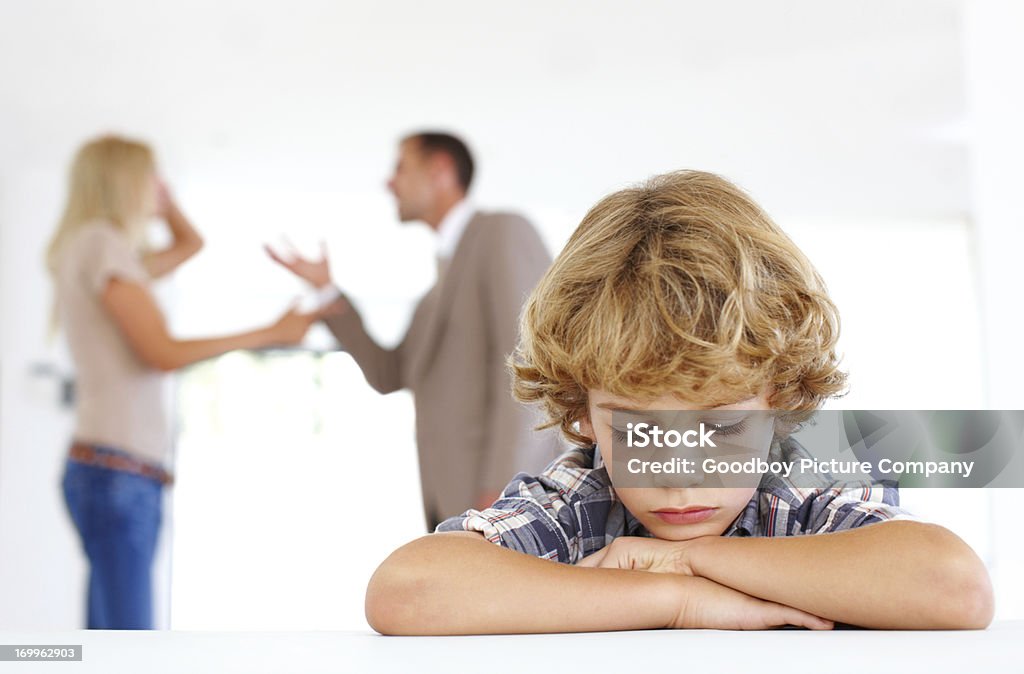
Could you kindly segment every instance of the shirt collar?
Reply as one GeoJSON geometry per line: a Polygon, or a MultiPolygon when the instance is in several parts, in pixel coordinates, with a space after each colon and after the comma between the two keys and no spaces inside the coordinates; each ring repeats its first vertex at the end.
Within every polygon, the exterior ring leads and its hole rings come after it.
{"type": "MultiPolygon", "coordinates": [[[[751,499],[722,536],[758,536],[763,529],[763,520],[767,513],[767,495],[787,492],[791,486],[785,479],[778,475],[771,473],[766,473],[761,480],[751,499]]],[[[773,461],[781,460],[792,453],[806,451],[794,440],[788,437],[786,449],[778,439],[773,440],[769,453],[768,460],[773,461]]]]}
{"type": "Polygon", "coordinates": [[[451,258],[465,229],[475,212],[475,208],[467,199],[463,199],[450,208],[442,220],[437,230],[436,247],[436,254],[438,258],[445,259],[451,258]]]}
{"type": "Polygon", "coordinates": [[[618,497],[607,474],[607,468],[605,464],[599,447],[595,444],[591,449],[593,452],[593,467],[595,471],[603,471],[603,478],[608,486],[608,490],[613,507],[620,509],[621,515],[623,522],[623,535],[630,536],[636,536],[653,537],[641,523],[625,506],[618,497]]]}
{"type": "Polygon", "coordinates": [[[751,499],[734,521],[722,535],[728,537],[737,536],[754,536],[758,530],[758,526],[760,517],[760,506],[761,490],[757,489],[754,493],[751,499]]]}

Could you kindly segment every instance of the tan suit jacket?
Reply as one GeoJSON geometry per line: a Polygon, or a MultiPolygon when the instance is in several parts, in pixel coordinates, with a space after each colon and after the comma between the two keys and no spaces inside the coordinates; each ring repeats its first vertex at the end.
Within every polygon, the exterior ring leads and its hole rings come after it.
{"type": "Polygon", "coordinates": [[[455,251],[436,285],[420,300],[404,338],[395,349],[383,349],[367,333],[354,306],[326,322],[343,349],[350,353],[362,370],[369,384],[382,394],[408,387],[414,394],[416,431],[424,506],[429,524],[472,508],[480,492],[501,490],[519,470],[536,474],[559,452],[557,433],[532,431],[540,420],[538,413],[512,400],[505,362],[517,342],[519,313],[526,298],[552,261],[531,223],[518,215],[477,212],[466,226],[455,251]]]}

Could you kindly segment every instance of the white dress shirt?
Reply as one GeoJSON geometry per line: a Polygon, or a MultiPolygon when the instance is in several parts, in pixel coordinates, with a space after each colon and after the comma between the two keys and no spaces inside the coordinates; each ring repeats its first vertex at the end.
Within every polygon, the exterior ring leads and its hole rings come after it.
{"type": "Polygon", "coordinates": [[[449,260],[454,253],[465,229],[475,213],[475,208],[468,200],[463,199],[451,207],[442,220],[437,230],[436,249],[436,256],[440,259],[449,260]]]}

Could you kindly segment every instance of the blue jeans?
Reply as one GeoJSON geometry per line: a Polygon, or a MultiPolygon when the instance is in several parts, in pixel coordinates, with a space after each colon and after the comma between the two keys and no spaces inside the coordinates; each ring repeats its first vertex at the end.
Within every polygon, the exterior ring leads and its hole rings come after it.
{"type": "Polygon", "coordinates": [[[79,533],[90,567],[88,594],[87,629],[153,629],[152,590],[152,567],[162,515],[162,484],[157,480],[130,473],[68,460],[62,484],[65,500],[71,517],[79,533]]]}

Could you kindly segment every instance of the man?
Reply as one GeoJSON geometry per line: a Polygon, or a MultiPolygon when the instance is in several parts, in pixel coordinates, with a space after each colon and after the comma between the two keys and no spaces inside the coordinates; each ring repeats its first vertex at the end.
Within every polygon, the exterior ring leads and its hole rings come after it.
{"type": "Polygon", "coordinates": [[[441,521],[470,507],[486,508],[498,497],[509,476],[521,470],[540,470],[557,455],[558,441],[555,432],[536,432],[537,417],[512,399],[505,360],[515,347],[521,305],[552,261],[533,227],[520,215],[480,212],[465,198],[473,178],[474,162],[464,142],[445,133],[422,132],[407,137],[400,143],[398,163],[387,185],[395,197],[401,222],[424,221],[437,235],[438,280],[419,303],[406,334],[396,349],[383,349],[369,336],[354,305],[332,284],[327,259],[306,260],[293,253],[284,258],[267,249],[273,259],[320,290],[328,300],[338,299],[338,310],[325,320],[329,329],[360,366],[369,384],[382,394],[408,387],[413,392],[424,507],[430,531],[441,521]]]}

